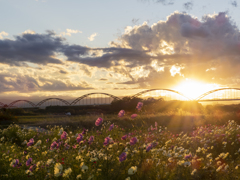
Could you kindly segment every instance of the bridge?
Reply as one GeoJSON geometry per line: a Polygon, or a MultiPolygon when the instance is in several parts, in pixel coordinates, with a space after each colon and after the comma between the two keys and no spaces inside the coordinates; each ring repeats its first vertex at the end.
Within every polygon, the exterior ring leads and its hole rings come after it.
{"type": "MultiPolygon", "coordinates": [[[[166,101],[176,100],[187,101],[210,102],[211,101],[240,101],[240,88],[222,88],[209,91],[199,96],[198,98],[194,99],[189,98],[181,93],[177,91],[170,89],[151,89],[145,90],[131,96],[131,98],[143,98],[143,99],[151,97],[152,98],[157,98],[161,97],[166,101]]],[[[119,100],[122,98],[107,93],[97,92],[95,93],[89,93],[81,96],[77,98],[71,102],[60,98],[48,98],[41,101],[37,103],[34,103],[28,100],[16,100],[8,104],[0,102],[0,108],[4,107],[9,108],[35,108],[51,106],[76,106],[99,105],[106,105],[110,104],[114,100],[119,100]]]]}

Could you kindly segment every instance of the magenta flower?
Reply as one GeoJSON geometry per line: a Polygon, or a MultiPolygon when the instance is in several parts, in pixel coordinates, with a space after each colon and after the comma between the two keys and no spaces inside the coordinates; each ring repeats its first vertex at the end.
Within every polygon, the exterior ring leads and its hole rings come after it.
{"type": "Polygon", "coordinates": [[[50,150],[53,150],[56,145],[57,147],[57,144],[55,140],[50,146],[50,150]]]}
{"type": "Polygon", "coordinates": [[[90,136],[89,140],[88,141],[89,145],[90,144],[94,141],[94,136],[90,136]]]}
{"type": "Polygon", "coordinates": [[[84,127],[82,134],[86,134],[87,131],[84,127]]]}
{"type": "Polygon", "coordinates": [[[32,137],[27,144],[27,146],[30,146],[34,144],[34,139],[32,137]]]}
{"type": "Polygon", "coordinates": [[[103,143],[106,147],[108,145],[111,139],[112,138],[107,137],[104,139],[104,143],[103,143]]]}
{"type": "Polygon", "coordinates": [[[192,156],[193,155],[189,154],[185,156],[185,159],[188,159],[192,157],[192,156]]]}
{"type": "Polygon", "coordinates": [[[61,136],[61,139],[67,139],[67,135],[68,135],[64,130],[61,136]]]}
{"type": "Polygon", "coordinates": [[[84,136],[80,133],[79,135],[78,133],[77,141],[78,143],[82,141],[83,137],[84,136]]]}
{"type": "Polygon", "coordinates": [[[17,159],[15,159],[15,162],[12,167],[15,167],[20,165],[19,162],[19,160],[17,159]]]}
{"type": "Polygon", "coordinates": [[[119,157],[119,161],[121,162],[125,160],[126,160],[127,156],[126,152],[123,152],[119,157]]]}
{"type": "Polygon", "coordinates": [[[26,162],[26,166],[29,166],[31,164],[32,160],[32,158],[29,158],[26,162]]]}
{"type": "Polygon", "coordinates": [[[56,148],[58,149],[60,147],[61,143],[62,142],[60,142],[56,144],[56,148]]]}
{"type": "Polygon", "coordinates": [[[127,136],[128,135],[124,135],[124,137],[123,135],[121,139],[123,140],[126,140],[127,136]]]}
{"type": "Polygon", "coordinates": [[[138,138],[134,137],[130,139],[130,145],[133,145],[137,143],[137,139],[138,138]]]}
{"type": "Polygon", "coordinates": [[[150,151],[152,148],[153,147],[152,144],[149,144],[146,148],[146,152],[150,151]]]}
{"type": "Polygon", "coordinates": [[[114,128],[114,124],[112,124],[111,126],[110,124],[109,131],[110,131],[114,128]]]}
{"type": "Polygon", "coordinates": [[[95,124],[97,126],[101,125],[103,121],[103,119],[99,117],[96,121],[95,124]]]}
{"type": "Polygon", "coordinates": [[[133,119],[135,119],[137,116],[137,114],[132,114],[131,117],[133,119]]]}
{"type": "Polygon", "coordinates": [[[123,110],[122,110],[118,113],[118,117],[123,117],[125,115],[125,111],[123,110]]]}
{"type": "Polygon", "coordinates": [[[30,167],[29,169],[31,172],[35,169],[36,165],[35,164],[31,166],[30,167]]]}
{"type": "Polygon", "coordinates": [[[137,111],[140,111],[143,105],[143,103],[142,102],[138,102],[137,106],[135,107],[139,110],[137,111]]]}

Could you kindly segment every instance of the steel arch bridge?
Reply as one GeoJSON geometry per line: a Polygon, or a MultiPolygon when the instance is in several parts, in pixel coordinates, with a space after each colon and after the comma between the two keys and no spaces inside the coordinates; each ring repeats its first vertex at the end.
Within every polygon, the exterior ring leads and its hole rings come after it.
{"type": "Polygon", "coordinates": [[[231,101],[240,100],[240,88],[219,88],[221,89],[217,89],[209,91],[201,95],[194,100],[198,101],[231,101]],[[221,93],[221,98],[219,98],[219,95],[215,95],[214,97],[214,93],[218,92],[222,92],[220,91],[232,91],[227,93],[229,94],[226,94],[222,95],[224,93],[221,93]],[[209,99],[204,99],[206,96],[213,94],[213,98],[209,99]]]}
{"type": "Polygon", "coordinates": [[[71,104],[67,101],[59,98],[47,98],[49,99],[45,99],[39,102],[36,106],[37,107],[39,107],[44,103],[51,100],[57,100],[63,103],[68,106],[71,104]]]}
{"type": "Polygon", "coordinates": [[[131,98],[135,98],[140,96],[146,93],[154,91],[162,91],[171,92],[181,96],[186,99],[188,100],[192,100],[192,99],[187,97],[181,93],[177,91],[170,89],[147,89],[149,90],[145,90],[138,93],[132,96],[131,98]]]}
{"type": "Polygon", "coordinates": [[[5,104],[1,102],[0,101],[0,106],[4,106],[5,104]]]}
{"type": "Polygon", "coordinates": [[[27,100],[17,100],[12,102],[7,106],[10,107],[14,107],[12,106],[19,102],[25,102],[29,104],[33,107],[37,106],[32,102],[27,100]]]}
{"type": "Polygon", "coordinates": [[[96,95],[103,95],[108,96],[114,99],[115,100],[119,100],[121,99],[116,96],[106,93],[101,93],[95,92],[97,93],[92,93],[86,94],[74,100],[70,105],[75,105],[80,101],[83,99],[89,97],[87,96],[96,95]]]}

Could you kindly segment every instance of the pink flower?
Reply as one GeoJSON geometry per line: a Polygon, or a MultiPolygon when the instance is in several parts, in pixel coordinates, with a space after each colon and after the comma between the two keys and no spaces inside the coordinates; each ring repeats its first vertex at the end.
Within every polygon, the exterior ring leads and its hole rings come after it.
{"type": "Polygon", "coordinates": [[[135,107],[139,110],[137,111],[140,111],[143,105],[143,103],[142,102],[138,102],[137,106],[135,107]]]}
{"type": "Polygon", "coordinates": [[[125,111],[123,110],[121,110],[118,114],[119,117],[123,117],[125,115],[125,111]]]}
{"type": "Polygon", "coordinates": [[[29,166],[31,164],[32,160],[32,158],[29,158],[26,162],[26,166],[29,166]]]}
{"type": "Polygon", "coordinates": [[[101,125],[103,121],[103,119],[99,117],[96,121],[95,124],[97,126],[101,125]]]}
{"type": "Polygon", "coordinates": [[[123,140],[126,140],[127,136],[128,135],[124,135],[124,137],[123,135],[121,139],[123,140]]]}
{"type": "Polygon", "coordinates": [[[89,140],[88,141],[89,145],[90,144],[94,141],[94,136],[90,136],[89,140]]]}
{"type": "Polygon", "coordinates": [[[159,126],[158,125],[157,121],[156,123],[155,121],[155,127],[159,126]]]}
{"type": "Polygon", "coordinates": [[[107,136],[104,140],[104,143],[103,143],[105,146],[112,142],[112,139],[108,137],[107,136]]]}
{"type": "Polygon", "coordinates": [[[82,141],[83,137],[84,136],[80,133],[79,135],[78,133],[77,141],[78,143],[82,141]]]}
{"type": "Polygon", "coordinates": [[[153,147],[152,144],[149,144],[146,148],[146,152],[150,151],[152,148],[153,147]]]}
{"type": "Polygon", "coordinates": [[[32,137],[27,144],[27,146],[30,146],[34,144],[34,139],[32,137]]]}
{"type": "Polygon", "coordinates": [[[67,134],[64,130],[61,136],[61,139],[66,139],[68,134],[67,134]]]}
{"type": "Polygon", "coordinates": [[[126,152],[123,152],[119,157],[119,161],[121,162],[125,160],[126,160],[127,156],[126,152]]]}
{"type": "Polygon", "coordinates": [[[12,167],[16,167],[20,165],[19,162],[19,160],[17,159],[15,159],[15,162],[12,167]]]}
{"type": "Polygon", "coordinates": [[[130,145],[133,145],[137,143],[137,139],[138,138],[135,137],[131,138],[130,143],[130,145]]]}
{"type": "Polygon", "coordinates": [[[110,124],[109,131],[110,131],[114,128],[114,124],[112,124],[111,126],[110,124]]]}
{"type": "Polygon", "coordinates": [[[135,119],[137,116],[137,114],[132,114],[131,117],[133,119],[135,119]]]}

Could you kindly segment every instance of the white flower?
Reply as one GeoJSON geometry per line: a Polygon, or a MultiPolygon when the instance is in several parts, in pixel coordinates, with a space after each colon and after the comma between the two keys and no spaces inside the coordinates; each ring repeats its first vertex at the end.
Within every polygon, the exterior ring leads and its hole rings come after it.
{"type": "Polygon", "coordinates": [[[131,175],[135,174],[137,171],[137,166],[133,166],[128,170],[128,174],[131,175]]]}

